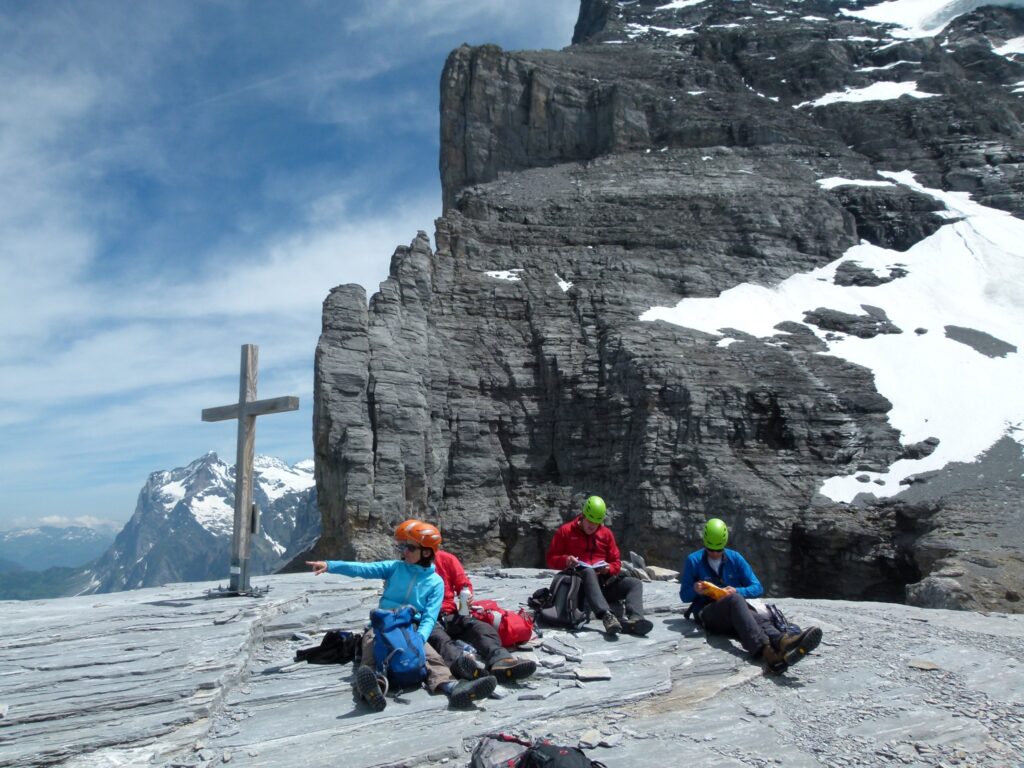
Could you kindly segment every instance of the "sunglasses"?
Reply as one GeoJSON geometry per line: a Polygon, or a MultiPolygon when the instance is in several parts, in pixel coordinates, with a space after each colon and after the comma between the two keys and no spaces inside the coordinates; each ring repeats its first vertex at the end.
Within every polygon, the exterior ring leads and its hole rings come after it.
{"type": "Polygon", "coordinates": [[[420,545],[413,543],[403,543],[398,545],[398,549],[401,551],[415,551],[420,549],[420,545]]]}

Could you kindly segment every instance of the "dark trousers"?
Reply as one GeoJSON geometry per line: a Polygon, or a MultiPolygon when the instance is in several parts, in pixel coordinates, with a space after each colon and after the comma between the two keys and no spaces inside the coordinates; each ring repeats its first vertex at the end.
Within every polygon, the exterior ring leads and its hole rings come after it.
{"type": "Polygon", "coordinates": [[[737,637],[746,651],[756,654],[773,638],[782,634],[772,623],[769,618],[763,617],[751,608],[740,594],[733,594],[705,606],[699,616],[702,625],[709,632],[737,637]]]}
{"type": "Polygon", "coordinates": [[[608,611],[610,601],[625,601],[625,616],[632,618],[639,618],[644,616],[642,600],[643,587],[640,580],[633,577],[618,575],[607,577],[600,577],[592,568],[580,568],[576,570],[582,578],[582,584],[586,602],[599,619],[608,611]]]}
{"type": "Polygon", "coordinates": [[[465,616],[455,613],[441,615],[432,630],[428,643],[438,652],[449,667],[464,651],[454,642],[460,640],[473,646],[488,669],[497,661],[512,655],[503,648],[496,628],[488,623],[480,621],[470,616],[465,616]]]}

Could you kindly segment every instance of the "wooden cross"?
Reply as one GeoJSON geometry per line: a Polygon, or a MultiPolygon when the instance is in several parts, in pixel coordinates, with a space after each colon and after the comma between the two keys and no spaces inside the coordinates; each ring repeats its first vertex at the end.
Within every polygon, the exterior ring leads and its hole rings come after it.
{"type": "Polygon", "coordinates": [[[241,364],[239,402],[235,404],[202,410],[202,421],[209,422],[238,419],[235,489],[234,524],[230,568],[230,592],[236,594],[250,594],[249,565],[251,550],[251,535],[255,533],[256,516],[252,505],[252,485],[256,416],[298,410],[299,398],[291,396],[256,400],[257,384],[258,346],[246,343],[241,348],[241,364]]]}

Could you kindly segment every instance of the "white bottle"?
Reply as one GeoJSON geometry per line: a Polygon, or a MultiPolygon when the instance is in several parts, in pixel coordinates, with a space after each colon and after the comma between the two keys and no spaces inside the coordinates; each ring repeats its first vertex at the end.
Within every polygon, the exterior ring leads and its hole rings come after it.
{"type": "Polygon", "coordinates": [[[468,616],[470,612],[469,605],[472,595],[471,591],[469,587],[464,587],[459,594],[459,606],[458,613],[464,616],[468,616]]]}

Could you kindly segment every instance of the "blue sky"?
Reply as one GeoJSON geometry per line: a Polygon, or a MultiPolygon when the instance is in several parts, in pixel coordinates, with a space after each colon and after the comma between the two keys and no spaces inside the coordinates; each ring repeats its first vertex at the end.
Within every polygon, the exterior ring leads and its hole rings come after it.
{"type": "Polygon", "coordinates": [[[320,304],[333,285],[356,282],[376,291],[396,246],[407,244],[440,214],[438,163],[438,81],[447,52],[462,43],[496,43],[507,49],[560,48],[570,43],[578,0],[346,0],[342,2],[129,2],[5,2],[0,9],[0,462],[0,529],[36,524],[103,520],[123,522],[132,514],[138,492],[150,471],[181,466],[211,449],[233,462],[234,422],[202,423],[201,409],[235,401],[240,344],[260,345],[259,396],[300,395],[301,411],[259,419],[256,451],[294,462],[311,456],[312,359],[320,328],[320,304]]]}

